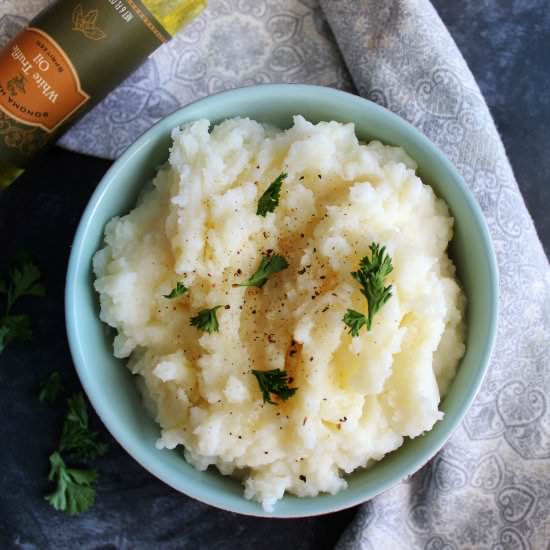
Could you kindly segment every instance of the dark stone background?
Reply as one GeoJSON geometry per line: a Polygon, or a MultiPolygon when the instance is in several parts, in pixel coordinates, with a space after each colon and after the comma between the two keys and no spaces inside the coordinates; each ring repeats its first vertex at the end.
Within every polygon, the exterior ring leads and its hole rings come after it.
{"type": "MultiPolygon", "coordinates": [[[[96,463],[101,476],[95,508],[75,519],[53,511],[41,497],[50,489],[47,481],[48,457],[59,436],[64,408],[62,404],[52,408],[37,403],[37,383],[53,370],[60,370],[70,393],[79,389],[66,342],[63,309],[64,276],[72,238],[85,203],[110,163],[53,148],[9,189],[0,195],[0,274],[5,272],[19,250],[27,249],[41,268],[48,292],[46,297],[22,299],[19,310],[31,314],[35,335],[32,344],[13,344],[0,357],[0,548],[111,549],[168,549],[177,548],[210,549],[332,549],[341,531],[354,515],[353,509],[322,517],[291,520],[272,520],[244,517],[211,508],[179,494],[148,474],[117,445],[94,416],[94,425],[111,446],[110,452],[96,463]]],[[[452,2],[448,0],[433,0],[474,72],[496,120],[518,180],[546,249],[550,253],[550,217],[545,214],[550,205],[550,154],[546,154],[550,140],[550,34],[541,10],[549,10],[546,0],[506,2],[499,0],[452,2]]]]}

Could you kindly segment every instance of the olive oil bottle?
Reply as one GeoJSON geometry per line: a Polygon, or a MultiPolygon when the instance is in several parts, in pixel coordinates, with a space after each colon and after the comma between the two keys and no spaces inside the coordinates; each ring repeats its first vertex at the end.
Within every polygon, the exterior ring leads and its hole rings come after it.
{"type": "Polygon", "coordinates": [[[157,47],[171,38],[179,29],[202,11],[207,0],[57,0],[48,6],[21,32],[0,51],[0,189],[6,187],[21,174],[35,156],[42,151],[140,66],[157,47]]]}

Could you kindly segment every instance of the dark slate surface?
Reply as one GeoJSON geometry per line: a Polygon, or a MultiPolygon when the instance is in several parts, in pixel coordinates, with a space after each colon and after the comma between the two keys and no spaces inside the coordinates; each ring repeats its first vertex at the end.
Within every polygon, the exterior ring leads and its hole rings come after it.
{"type": "MultiPolygon", "coordinates": [[[[353,516],[353,510],[317,518],[286,520],[248,518],[210,508],[177,493],[149,475],[116,444],[94,416],[94,425],[111,445],[110,452],[96,463],[101,476],[97,502],[92,511],[74,519],[53,511],[42,498],[47,490],[47,458],[59,436],[64,406],[46,407],[36,400],[38,382],[55,369],[60,370],[70,391],[79,389],[66,342],[63,311],[63,290],[66,265],[75,228],[88,198],[110,163],[54,149],[0,197],[0,273],[4,273],[18,251],[26,247],[41,268],[48,291],[46,298],[28,298],[21,302],[21,309],[30,313],[36,333],[33,344],[11,346],[0,357],[0,548],[111,549],[269,549],[331,549],[342,529],[353,516]]],[[[519,182],[546,248],[550,252],[550,217],[545,214],[550,204],[550,155],[546,154],[550,137],[550,62],[549,11],[544,0],[501,2],[497,0],[456,2],[434,0],[480,83],[500,129],[519,182]]]]}
{"type": "Polygon", "coordinates": [[[546,254],[550,256],[550,128],[550,5],[548,0],[466,0],[458,2],[449,0],[431,0],[448,27],[471,69],[490,108],[504,143],[517,180],[545,248],[546,254]]]}

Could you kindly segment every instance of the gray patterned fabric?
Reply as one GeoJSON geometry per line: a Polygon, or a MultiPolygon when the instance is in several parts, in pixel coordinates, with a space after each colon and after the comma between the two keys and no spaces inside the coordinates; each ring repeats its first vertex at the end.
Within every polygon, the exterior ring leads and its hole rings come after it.
{"type": "MultiPolygon", "coordinates": [[[[61,144],[69,149],[106,158],[116,158],[141,134],[156,121],[191,101],[225,89],[268,82],[296,82],[326,85],[354,91],[347,69],[317,0],[210,0],[206,11],[173,40],[161,48],[133,75],[113,92],[61,140],[61,144]]],[[[13,35],[42,7],[52,0],[0,0],[0,45],[13,35]]]]}
{"type": "MultiPolygon", "coordinates": [[[[219,90],[252,83],[277,81],[317,83],[356,91],[404,117],[439,145],[460,170],[485,213],[498,257],[501,284],[498,340],[489,374],[468,416],[442,451],[419,473],[361,507],[357,517],[340,541],[338,550],[423,548],[427,550],[480,549],[550,549],[550,269],[483,98],[460,53],[428,0],[211,0],[209,10],[173,41],[158,52],[61,141],[67,148],[113,158],[155,121],[184,103],[219,90]]],[[[0,2],[0,40],[7,41],[46,0],[0,2]]]]}

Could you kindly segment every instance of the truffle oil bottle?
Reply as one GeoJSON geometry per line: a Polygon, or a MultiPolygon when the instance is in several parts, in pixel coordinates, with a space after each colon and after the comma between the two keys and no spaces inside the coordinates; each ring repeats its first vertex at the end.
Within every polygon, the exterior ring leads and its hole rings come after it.
{"type": "Polygon", "coordinates": [[[0,189],[6,187],[21,174],[36,155],[50,144],[141,65],[154,50],[173,36],[179,29],[202,11],[207,0],[57,0],[51,4],[0,51],[0,189]]]}

